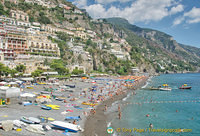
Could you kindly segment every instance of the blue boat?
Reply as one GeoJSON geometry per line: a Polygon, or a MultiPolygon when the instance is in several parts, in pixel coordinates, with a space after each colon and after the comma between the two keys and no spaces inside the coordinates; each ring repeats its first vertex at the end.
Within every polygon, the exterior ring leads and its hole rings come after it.
{"type": "Polygon", "coordinates": [[[47,110],[51,110],[53,108],[46,106],[41,106],[42,109],[47,110]]]}
{"type": "Polygon", "coordinates": [[[82,118],[79,116],[68,116],[64,119],[69,120],[78,120],[82,118]]]}

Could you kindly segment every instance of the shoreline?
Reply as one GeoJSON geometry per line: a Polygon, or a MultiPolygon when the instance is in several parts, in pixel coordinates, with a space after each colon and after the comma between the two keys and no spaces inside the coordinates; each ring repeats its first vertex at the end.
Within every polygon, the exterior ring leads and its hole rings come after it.
{"type": "MultiPolygon", "coordinates": [[[[135,90],[139,89],[146,84],[146,83],[149,78],[148,76],[141,81],[136,84],[133,89],[128,89],[128,88],[124,90],[125,92],[124,94],[120,95],[114,95],[112,100],[111,98],[110,98],[106,100],[99,105],[98,105],[96,109],[96,113],[95,115],[91,115],[87,117],[84,123],[84,133],[83,131],[81,135],[84,136],[104,136],[108,135],[106,130],[108,126],[107,126],[109,121],[108,120],[109,116],[110,118],[109,113],[107,116],[104,112],[104,105],[108,105],[106,106],[111,107],[114,102],[123,100],[129,94],[127,93],[133,91],[131,90],[135,90]]],[[[112,117],[113,119],[113,116],[112,117]]]]}

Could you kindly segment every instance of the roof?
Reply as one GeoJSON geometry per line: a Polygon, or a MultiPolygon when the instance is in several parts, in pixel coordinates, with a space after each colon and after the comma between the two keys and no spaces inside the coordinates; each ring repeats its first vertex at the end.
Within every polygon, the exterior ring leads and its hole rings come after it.
{"type": "Polygon", "coordinates": [[[43,75],[58,75],[58,72],[44,72],[43,75]]]}

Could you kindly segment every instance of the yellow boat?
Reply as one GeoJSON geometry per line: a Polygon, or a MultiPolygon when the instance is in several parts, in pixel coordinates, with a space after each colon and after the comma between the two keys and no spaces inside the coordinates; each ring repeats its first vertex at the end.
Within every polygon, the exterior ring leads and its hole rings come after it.
{"type": "Polygon", "coordinates": [[[37,84],[44,85],[47,83],[40,82],[37,84]]]}
{"type": "Polygon", "coordinates": [[[45,105],[49,107],[50,107],[55,110],[59,110],[60,106],[58,105],[53,105],[49,104],[51,105],[45,105]]]}
{"type": "Polygon", "coordinates": [[[55,119],[48,117],[40,116],[37,118],[44,119],[50,121],[54,121],[55,119]]]}
{"type": "Polygon", "coordinates": [[[93,104],[95,103],[90,103],[84,102],[81,104],[85,105],[94,106],[99,105],[97,103],[93,104]]]}
{"type": "Polygon", "coordinates": [[[27,89],[35,89],[32,87],[27,87],[27,89]]]}

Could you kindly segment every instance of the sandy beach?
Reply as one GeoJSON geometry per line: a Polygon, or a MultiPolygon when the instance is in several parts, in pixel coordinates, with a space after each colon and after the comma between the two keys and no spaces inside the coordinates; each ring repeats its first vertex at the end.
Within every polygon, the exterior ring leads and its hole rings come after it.
{"type": "Polygon", "coordinates": [[[84,136],[104,136],[108,135],[109,136],[111,134],[108,134],[106,130],[108,126],[109,121],[110,123],[110,118],[118,118],[117,113],[113,114],[105,114],[104,109],[106,104],[109,107],[111,107],[114,102],[119,101],[120,101],[127,96],[127,93],[131,91],[133,92],[133,91],[138,89],[145,85],[146,82],[148,78],[147,77],[140,81],[138,81],[138,83],[134,85],[134,88],[124,90],[125,93],[124,93],[120,95],[116,95],[112,98],[114,99],[109,99],[105,101],[97,107],[97,113],[95,115],[91,116],[88,117],[85,123],[84,129],[86,130],[81,134],[84,136]]]}
{"type": "MultiPolygon", "coordinates": [[[[48,131],[45,131],[45,135],[50,136],[55,136],[53,135],[60,136],[69,134],[74,136],[78,135],[91,136],[97,135],[100,136],[107,135],[106,131],[109,115],[104,114],[104,105],[108,105],[108,109],[115,101],[121,100],[125,97],[129,91],[134,89],[127,89],[127,83],[120,81],[116,81],[116,77],[108,77],[105,78],[99,78],[102,80],[86,79],[87,80],[76,79],[69,81],[59,81],[59,85],[35,85],[33,89],[24,89],[22,93],[34,93],[39,95],[41,91],[44,91],[44,88],[52,88],[56,91],[52,91],[52,95],[58,95],[64,97],[66,101],[58,101],[51,97],[51,101],[46,104],[52,104],[61,106],[59,110],[53,110],[53,109],[49,111],[41,109],[41,106],[45,104],[43,104],[34,102],[35,98],[19,98],[11,100],[11,104],[4,106],[0,107],[1,112],[0,113],[0,121],[9,120],[20,120],[21,116],[31,117],[44,116],[53,118],[58,121],[73,123],[73,120],[67,121],[65,119],[66,116],[80,116],[82,120],[76,121],[76,125],[80,125],[81,128],[85,128],[83,132],[74,133],[68,132],[66,134],[64,130],[52,129],[48,131]],[[76,87],[72,89],[75,92],[63,91],[59,87],[66,84],[75,85],[76,87]],[[93,101],[92,103],[97,102],[99,106],[91,106],[81,104],[84,102],[88,102],[93,101]],[[23,106],[18,103],[23,102],[29,100],[33,102],[32,105],[23,106]],[[95,109],[96,113],[94,114],[91,113],[91,109],[95,109]],[[74,111],[72,112],[64,112],[67,110],[74,111]],[[78,106],[79,108],[74,107],[78,106]],[[120,93],[117,95],[115,94],[120,93]],[[102,79],[107,79],[103,80],[102,79]]],[[[5,136],[40,136],[41,134],[34,133],[26,130],[26,128],[22,126],[21,131],[12,130],[7,132],[0,128],[0,135],[5,136]]],[[[145,84],[146,78],[147,77],[141,79],[134,83],[135,90],[145,84]]],[[[48,125],[52,127],[50,121],[46,123],[41,123],[41,125],[48,125]]]]}

